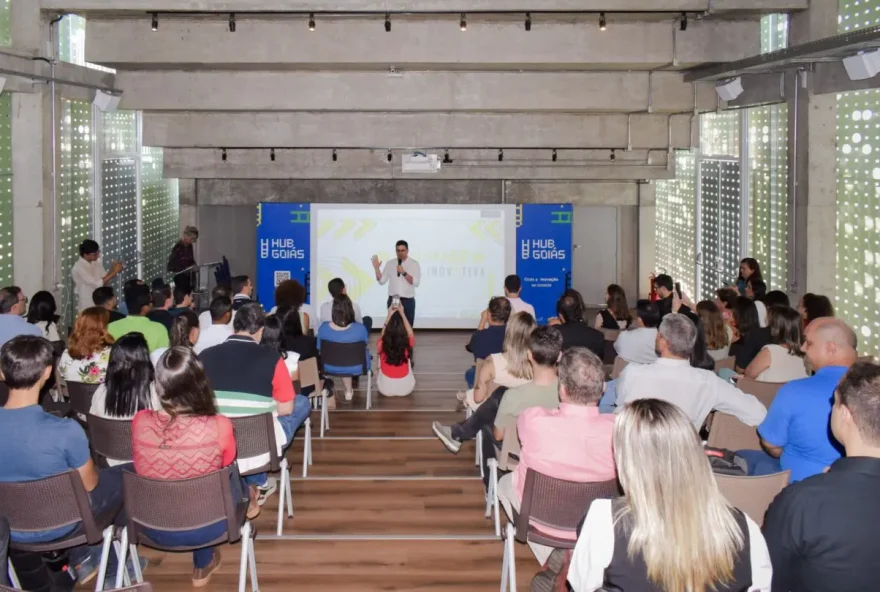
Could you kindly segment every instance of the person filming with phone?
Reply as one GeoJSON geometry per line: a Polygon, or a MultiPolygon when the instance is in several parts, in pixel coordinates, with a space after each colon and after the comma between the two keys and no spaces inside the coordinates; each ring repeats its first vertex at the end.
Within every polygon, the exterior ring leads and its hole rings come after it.
{"type": "Polygon", "coordinates": [[[386,306],[390,309],[396,302],[395,297],[399,298],[399,303],[410,326],[414,326],[416,305],[415,298],[415,288],[420,285],[421,273],[419,263],[408,256],[408,244],[404,239],[396,242],[396,250],[397,260],[388,260],[382,270],[382,264],[377,255],[373,255],[372,260],[376,278],[380,285],[388,284],[389,295],[386,306]]]}
{"type": "Polygon", "coordinates": [[[681,291],[680,282],[673,283],[672,277],[666,274],[659,274],[654,279],[654,283],[656,291],[660,298],[657,303],[660,313],[661,319],[671,313],[678,313],[686,315],[694,321],[698,318],[694,312],[696,307],[686,294],[681,291]]]}

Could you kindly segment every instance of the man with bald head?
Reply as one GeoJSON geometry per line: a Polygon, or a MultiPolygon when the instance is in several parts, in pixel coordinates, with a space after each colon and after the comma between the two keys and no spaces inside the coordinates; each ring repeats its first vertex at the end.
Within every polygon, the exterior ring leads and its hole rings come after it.
{"type": "Polygon", "coordinates": [[[810,377],[790,382],[780,388],[764,420],[758,428],[765,454],[759,451],[741,451],[749,464],[749,474],[758,475],[790,469],[792,483],[820,473],[841,457],[842,446],[834,439],[829,427],[835,389],[849,368],[857,359],[857,340],[854,331],[840,319],[828,317],[814,320],[807,326],[802,349],[816,374],[810,377]]]}

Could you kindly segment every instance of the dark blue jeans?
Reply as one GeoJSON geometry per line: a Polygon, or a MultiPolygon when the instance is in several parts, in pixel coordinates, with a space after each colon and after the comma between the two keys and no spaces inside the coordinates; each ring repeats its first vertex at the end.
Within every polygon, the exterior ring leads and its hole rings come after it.
{"type": "MultiPolygon", "coordinates": [[[[400,299],[403,309],[404,315],[409,322],[411,327],[414,327],[414,321],[416,305],[415,298],[407,298],[401,297],[400,299]]],[[[386,308],[390,308],[392,300],[390,295],[387,300],[386,308]]]]}
{"type": "Polygon", "coordinates": [[[735,453],[745,459],[748,465],[748,476],[754,476],[769,475],[782,471],[780,460],[771,456],[762,450],[740,450],[735,453]]]}
{"type": "Polygon", "coordinates": [[[475,388],[474,387],[476,376],[476,367],[472,366],[466,370],[464,377],[465,377],[466,383],[469,389],[475,388]]]}
{"type": "MultiPolygon", "coordinates": [[[[304,423],[309,416],[311,409],[311,404],[307,396],[301,395],[296,395],[294,401],[294,409],[292,413],[286,416],[279,416],[278,419],[282,427],[287,438],[286,442],[283,447],[285,450],[291,443],[295,433],[304,423]]],[[[244,478],[247,485],[263,486],[267,481],[267,473],[261,473],[248,476],[244,478]]]]}

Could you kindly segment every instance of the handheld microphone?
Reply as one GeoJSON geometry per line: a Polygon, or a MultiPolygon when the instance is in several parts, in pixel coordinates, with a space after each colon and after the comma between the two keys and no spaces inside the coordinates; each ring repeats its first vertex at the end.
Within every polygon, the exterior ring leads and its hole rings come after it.
{"type": "MultiPolygon", "coordinates": [[[[398,263],[398,266],[401,266],[402,264],[402,259],[400,258],[397,259],[398,263]]],[[[399,271],[398,270],[397,276],[399,277],[403,274],[399,271]]]]}

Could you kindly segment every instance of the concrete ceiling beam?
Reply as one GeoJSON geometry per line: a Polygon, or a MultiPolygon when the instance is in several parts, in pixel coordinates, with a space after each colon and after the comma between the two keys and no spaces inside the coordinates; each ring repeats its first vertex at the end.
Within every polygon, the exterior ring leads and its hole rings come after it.
{"type": "Polygon", "coordinates": [[[607,114],[599,115],[518,113],[514,114],[480,113],[372,113],[254,112],[244,113],[224,112],[145,112],[143,118],[144,145],[171,148],[352,148],[367,147],[408,149],[421,147],[478,148],[600,148],[667,149],[671,138],[673,148],[688,148],[691,144],[691,115],[639,115],[607,114]]]}
{"type": "MultiPolygon", "coordinates": [[[[518,73],[510,72],[346,72],[144,71],[119,71],[116,82],[124,91],[121,109],[171,111],[457,111],[630,112],[647,111],[649,104],[655,113],[683,112],[694,109],[694,85],[683,82],[680,74],[675,72],[568,72],[561,73],[537,72],[518,73]]],[[[697,108],[703,111],[716,109],[717,96],[711,83],[699,83],[697,87],[697,108]]]]}
{"type": "Polygon", "coordinates": [[[252,19],[238,18],[236,33],[229,33],[227,19],[161,19],[158,31],[151,31],[151,18],[146,13],[138,18],[90,18],[87,23],[86,60],[123,70],[152,69],[202,70],[217,69],[387,70],[393,66],[406,70],[644,70],[667,67],[685,67],[702,63],[735,61],[758,53],[760,28],[754,20],[705,20],[692,22],[686,31],[680,31],[677,22],[670,20],[650,22],[609,20],[607,31],[600,31],[596,22],[551,23],[526,33],[520,21],[475,22],[463,33],[456,22],[421,20],[407,22],[386,33],[381,23],[360,19],[321,19],[315,31],[310,32],[303,18],[252,19]]]}

